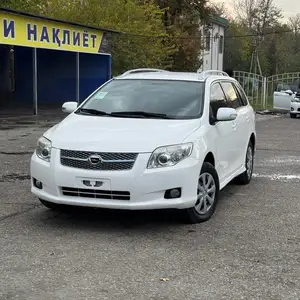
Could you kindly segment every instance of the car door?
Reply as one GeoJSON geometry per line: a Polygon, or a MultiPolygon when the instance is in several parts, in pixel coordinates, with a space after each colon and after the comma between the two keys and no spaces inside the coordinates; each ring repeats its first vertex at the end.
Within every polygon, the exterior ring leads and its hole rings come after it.
{"type": "Polygon", "coordinates": [[[240,101],[242,105],[240,108],[240,112],[243,117],[244,124],[245,128],[245,132],[248,132],[248,135],[245,135],[245,141],[247,147],[249,140],[249,138],[254,130],[254,126],[253,122],[255,122],[255,113],[251,105],[249,105],[248,99],[243,89],[239,83],[235,82],[233,84],[235,88],[240,99],[240,101]]]}
{"type": "Polygon", "coordinates": [[[247,127],[247,110],[243,106],[242,102],[236,89],[233,82],[227,81],[223,81],[221,84],[229,107],[236,109],[237,113],[237,117],[232,123],[233,135],[231,140],[235,148],[232,151],[232,156],[230,162],[232,165],[233,172],[235,172],[241,168],[245,163],[245,150],[247,146],[248,142],[249,134],[247,127]]]}
{"type": "Polygon", "coordinates": [[[285,92],[281,92],[275,91],[273,95],[273,108],[279,110],[290,111],[292,97],[293,96],[285,92]]]}
{"type": "Polygon", "coordinates": [[[211,127],[210,136],[211,142],[213,143],[216,157],[216,167],[221,183],[229,177],[234,171],[234,167],[231,161],[232,161],[235,154],[234,135],[234,123],[231,121],[223,121],[221,122],[216,120],[217,114],[218,109],[222,107],[228,107],[228,103],[225,96],[224,92],[221,86],[220,82],[215,82],[211,84],[210,91],[210,123],[211,127]]]}

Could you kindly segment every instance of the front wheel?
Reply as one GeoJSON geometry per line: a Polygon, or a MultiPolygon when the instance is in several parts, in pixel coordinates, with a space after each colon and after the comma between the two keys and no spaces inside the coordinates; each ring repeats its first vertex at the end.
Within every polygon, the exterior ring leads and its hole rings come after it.
{"type": "Polygon", "coordinates": [[[245,166],[246,170],[242,174],[237,177],[237,182],[240,184],[245,185],[249,184],[252,178],[253,169],[254,161],[254,149],[253,145],[251,141],[250,140],[247,149],[245,161],[245,166]]]}
{"type": "Polygon", "coordinates": [[[290,117],[292,118],[296,118],[297,115],[293,113],[290,113],[290,117]]]}
{"type": "Polygon", "coordinates": [[[218,201],[219,191],[219,182],[217,173],[213,165],[204,161],[198,180],[197,196],[197,200],[195,206],[191,208],[185,210],[184,214],[188,223],[192,224],[204,222],[208,221],[211,218],[215,211],[216,206],[218,201]]]}

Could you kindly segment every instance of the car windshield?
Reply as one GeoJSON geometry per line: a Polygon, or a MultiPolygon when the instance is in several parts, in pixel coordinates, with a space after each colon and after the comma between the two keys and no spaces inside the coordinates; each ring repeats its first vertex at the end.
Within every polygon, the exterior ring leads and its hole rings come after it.
{"type": "Polygon", "coordinates": [[[77,113],[85,113],[103,116],[135,117],[152,118],[185,119],[197,118],[201,116],[203,107],[204,89],[204,82],[164,80],[136,79],[116,79],[106,84],[89,98],[77,113]]]}

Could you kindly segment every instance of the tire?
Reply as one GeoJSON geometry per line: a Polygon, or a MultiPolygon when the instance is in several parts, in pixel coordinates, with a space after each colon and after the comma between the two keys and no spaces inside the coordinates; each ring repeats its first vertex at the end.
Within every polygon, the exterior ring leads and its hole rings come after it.
{"type": "Polygon", "coordinates": [[[190,224],[202,223],[208,221],[213,215],[215,211],[217,204],[219,196],[219,182],[218,175],[213,165],[204,161],[201,171],[199,175],[198,182],[197,201],[194,207],[185,210],[184,213],[185,221],[190,224]],[[207,187],[202,186],[206,185],[207,187]],[[205,194],[203,197],[203,193],[205,194]],[[201,187],[201,189],[198,188],[201,187]]]}
{"type": "Polygon", "coordinates": [[[292,113],[290,113],[290,117],[292,118],[296,118],[297,115],[292,113]]]}
{"type": "Polygon", "coordinates": [[[240,175],[236,178],[237,183],[242,185],[246,185],[250,183],[252,178],[254,161],[254,147],[251,141],[249,141],[246,154],[245,163],[246,170],[240,175]]]}
{"type": "Polygon", "coordinates": [[[64,205],[62,205],[50,202],[40,199],[39,199],[42,204],[47,208],[55,211],[64,211],[66,210],[66,206],[64,205]]]}

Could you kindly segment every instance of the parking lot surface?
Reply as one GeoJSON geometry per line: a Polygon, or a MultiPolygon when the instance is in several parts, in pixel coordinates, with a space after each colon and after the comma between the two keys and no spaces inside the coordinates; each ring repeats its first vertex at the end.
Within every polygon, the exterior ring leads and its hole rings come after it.
{"type": "Polygon", "coordinates": [[[251,299],[300,299],[300,203],[299,199],[300,165],[300,119],[291,119],[285,116],[258,116],[257,121],[258,142],[253,182],[248,186],[230,185],[223,190],[215,216],[207,223],[196,225],[186,225],[181,223],[176,212],[163,211],[145,212],[134,212],[76,209],[66,213],[58,213],[45,209],[30,193],[29,174],[29,160],[39,136],[58,120],[54,117],[40,118],[22,118],[0,119],[0,300],[45,300],[73,299],[148,300],[251,299]]]}

